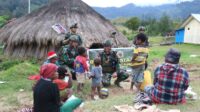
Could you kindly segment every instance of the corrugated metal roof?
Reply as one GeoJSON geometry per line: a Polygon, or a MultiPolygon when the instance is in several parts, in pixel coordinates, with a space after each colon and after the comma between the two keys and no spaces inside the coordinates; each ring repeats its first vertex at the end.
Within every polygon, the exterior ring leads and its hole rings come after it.
{"type": "Polygon", "coordinates": [[[200,14],[191,14],[194,18],[200,22],[200,14]]]}
{"type": "Polygon", "coordinates": [[[200,14],[191,14],[181,25],[179,29],[184,28],[192,19],[196,19],[199,23],[200,21],[200,14]]]}

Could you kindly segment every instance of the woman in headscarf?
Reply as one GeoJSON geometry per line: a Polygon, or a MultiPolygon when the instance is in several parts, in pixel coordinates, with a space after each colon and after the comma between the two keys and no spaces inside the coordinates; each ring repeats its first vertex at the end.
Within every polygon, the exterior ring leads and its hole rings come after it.
{"type": "Polygon", "coordinates": [[[34,90],[34,112],[60,112],[60,98],[58,86],[54,83],[52,81],[58,77],[57,74],[58,76],[57,70],[57,66],[54,64],[49,63],[41,66],[40,71],[41,79],[38,81],[33,90],[34,90]]]}

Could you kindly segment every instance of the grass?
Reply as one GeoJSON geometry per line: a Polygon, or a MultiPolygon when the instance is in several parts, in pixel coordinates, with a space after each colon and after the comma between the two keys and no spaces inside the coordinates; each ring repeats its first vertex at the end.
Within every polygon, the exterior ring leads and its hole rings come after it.
{"type": "MultiPolygon", "coordinates": [[[[6,84],[0,84],[0,112],[11,112],[25,106],[30,106],[32,103],[32,82],[26,79],[29,75],[38,73],[39,69],[39,66],[34,59],[27,61],[26,60],[18,61],[14,59],[10,60],[9,58],[4,58],[4,56],[0,55],[0,60],[3,60],[0,64],[0,68],[5,68],[0,70],[0,81],[6,81],[6,84]],[[23,88],[23,92],[19,91],[23,88]]],[[[77,95],[85,100],[84,112],[113,112],[115,111],[113,107],[115,105],[119,105],[126,104],[133,105],[134,93],[121,89],[115,87],[111,87],[110,91],[110,95],[106,100],[91,101],[89,96],[90,92],[90,82],[87,82],[84,89],[83,94],[77,95]]],[[[150,42],[154,45],[150,48],[149,61],[149,65],[153,73],[153,67],[152,67],[156,60],[158,60],[158,63],[162,63],[164,59],[163,57],[169,48],[176,48],[181,51],[182,55],[180,63],[189,67],[193,67],[200,66],[200,57],[192,58],[190,56],[191,54],[200,55],[199,48],[200,50],[200,45],[184,44],[179,45],[163,46],[158,46],[159,43],[163,41],[161,37],[150,37],[150,42]]],[[[200,99],[195,101],[189,101],[184,105],[158,105],[158,107],[165,110],[170,109],[179,109],[183,112],[187,112],[189,111],[196,112],[200,112],[200,99]]],[[[200,96],[200,87],[199,89],[200,81],[200,71],[196,71],[192,72],[189,72],[191,81],[190,84],[195,92],[200,96]]],[[[76,88],[76,84],[74,84],[74,91],[76,88]]],[[[128,82],[127,84],[128,88],[130,86],[128,82]]]]}
{"type": "MultiPolygon", "coordinates": [[[[124,93],[115,95],[111,96],[111,94],[108,99],[104,100],[93,101],[91,102],[86,102],[85,108],[86,112],[115,112],[114,105],[122,105],[127,104],[131,106],[132,104],[133,106],[133,99],[135,96],[135,94],[131,93],[124,93]]],[[[193,101],[187,101],[187,103],[183,105],[167,105],[163,104],[161,105],[157,105],[158,108],[165,110],[174,109],[178,109],[182,112],[199,112],[200,110],[200,106],[199,108],[200,103],[200,99],[193,101]]],[[[199,79],[195,80],[190,82],[190,86],[194,89],[192,90],[197,93],[199,97],[200,93],[200,87],[199,89],[200,81],[200,75],[199,77],[200,72],[198,71],[196,72],[194,72],[190,73],[190,78],[195,78],[198,74],[199,79]]]]}
{"type": "Polygon", "coordinates": [[[155,45],[154,47],[154,42],[158,44],[162,42],[162,38],[160,37],[150,37],[150,43],[151,45],[152,43],[153,47],[150,48],[149,60],[151,61],[156,58],[158,59],[162,59],[163,61],[164,57],[165,53],[166,55],[167,50],[171,48],[175,48],[179,50],[180,50],[181,54],[181,63],[192,64],[199,64],[200,62],[200,57],[193,58],[189,56],[192,55],[200,55],[200,53],[198,49],[200,49],[200,45],[188,44],[178,44],[167,46],[163,46],[155,45]]]}
{"type": "MultiPolygon", "coordinates": [[[[160,37],[150,37],[150,43],[154,46],[150,48],[149,61],[151,67],[155,59],[159,61],[159,63],[162,63],[164,60],[164,56],[169,49],[172,48],[176,48],[181,51],[181,58],[180,63],[182,64],[186,64],[189,66],[195,67],[196,66],[200,66],[200,57],[192,58],[189,56],[193,54],[198,55],[200,55],[200,53],[198,49],[200,49],[200,45],[184,44],[179,45],[163,46],[157,46],[164,40],[160,37]]],[[[133,105],[133,101],[134,95],[131,93],[122,93],[121,95],[119,94],[114,96],[110,96],[109,98],[105,100],[101,100],[93,102],[87,102],[86,105],[86,112],[110,112],[115,111],[113,107],[115,105],[121,105],[126,104],[133,105]]],[[[158,105],[159,108],[162,109],[166,110],[171,109],[180,109],[181,111],[182,112],[190,112],[188,111],[195,112],[199,112],[200,110],[200,106],[199,108],[200,103],[200,99],[199,99],[195,101],[188,101],[187,104],[183,105],[158,105]]],[[[200,71],[197,71],[193,72],[189,72],[190,76],[190,79],[196,79],[190,82],[190,85],[193,89],[193,91],[200,95],[200,87],[199,89],[200,81],[200,71]]]]}
{"type": "Polygon", "coordinates": [[[24,61],[26,62],[18,63],[16,66],[15,64],[11,67],[6,70],[1,71],[0,74],[0,81],[4,81],[7,83],[1,84],[0,85],[0,92],[1,90],[0,97],[1,102],[0,104],[1,110],[0,110],[1,112],[5,111],[9,112],[11,108],[12,109],[14,108],[12,107],[18,108],[22,105],[24,105],[27,103],[25,102],[21,102],[19,101],[23,99],[21,99],[20,94],[25,94],[30,97],[28,98],[31,99],[32,99],[32,89],[31,91],[32,86],[32,82],[28,80],[27,81],[27,77],[31,74],[36,74],[38,71],[38,65],[34,65],[30,63],[32,62],[24,61]],[[24,92],[20,92],[21,89],[24,92]],[[7,108],[3,108],[1,107],[9,107],[7,108]]]}

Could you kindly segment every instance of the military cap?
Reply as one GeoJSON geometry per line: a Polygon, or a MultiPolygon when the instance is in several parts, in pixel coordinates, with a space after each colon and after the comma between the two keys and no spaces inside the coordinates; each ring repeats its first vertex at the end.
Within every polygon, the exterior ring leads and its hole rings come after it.
{"type": "Polygon", "coordinates": [[[145,31],[145,27],[143,26],[141,26],[137,29],[140,31],[145,31]]]}
{"type": "Polygon", "coordinates": [[[70,29],[74,28],[78,28],[78,24],[76,23],[72,25],[71,24],[70,29]]]}
{"type": "Polygon", "coordinates": [[[103,45],[105,46],[103,47],[107,47],[112,46],[112,41],[110,40],[106,40],[103,45]]]}

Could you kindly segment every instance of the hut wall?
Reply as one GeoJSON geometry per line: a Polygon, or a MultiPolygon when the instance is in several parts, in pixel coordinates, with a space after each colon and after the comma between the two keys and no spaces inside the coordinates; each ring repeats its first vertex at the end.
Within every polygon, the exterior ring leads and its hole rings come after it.
{"type": "Polygon", "coordinates": [[[200,44],[200,31],[199,33],[200,29],[200,22],[195,19],[192,19],[185,27],[185,33],[184,42],[187,43],[200,44]]]}

